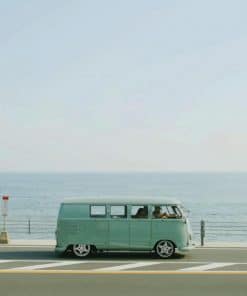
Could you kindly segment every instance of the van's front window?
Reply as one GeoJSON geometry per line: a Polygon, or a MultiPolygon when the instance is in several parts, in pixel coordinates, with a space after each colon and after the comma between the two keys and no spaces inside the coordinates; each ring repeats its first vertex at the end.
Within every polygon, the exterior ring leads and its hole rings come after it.
{"type": "Polygon", "coordinates": [[[152,208],[152,218],[154,219],[158,219],[175,218],[180,218],[182,217],[182,213],[181,212],[178,208],[177,206],[173,205],[154,205],[152,208]]]}
{"type": "Polygon", "coordinates": [[[182,213],[176,205],[168,205],[167,207],[169,215],[170,215],[170,217],[176,218],[180,218],[182,217],[182,213]]]}
{"type": "Polygon", "coordinates": [[[189,210],[188,210],[182,206],[180,205],[178,208],[178,209],[181,214],[181,216],[186,217],[188,217],[189,213],[189,210]]]}

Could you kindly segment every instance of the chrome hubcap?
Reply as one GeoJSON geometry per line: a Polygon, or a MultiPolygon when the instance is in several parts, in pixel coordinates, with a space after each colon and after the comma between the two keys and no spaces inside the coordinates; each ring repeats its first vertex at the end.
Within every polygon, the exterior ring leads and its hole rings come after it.
{"type": "Polygon", "coordinates": [[[157,245],[156,247],[156,251],[159,256],[165,258],[170,257],[174,252],[174,248],[173,244],[169,241],[160,241],[157,245]]]}
{"type": "Polygon", "coordinates": [[[84,244],[77,244],[73,245],[73,251],[75,255],[79,257],[83,257],[87,256],[90,252],[90,245],[84,244]]]}

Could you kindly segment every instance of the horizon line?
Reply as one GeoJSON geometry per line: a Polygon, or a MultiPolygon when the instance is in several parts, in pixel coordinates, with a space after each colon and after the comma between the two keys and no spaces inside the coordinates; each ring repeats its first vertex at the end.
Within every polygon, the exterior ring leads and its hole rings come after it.
{"type": "Polygon", "coordinates": [[[227,174],[243,173],[247,173],[247,170],[231,170],[233,171],[227,170],[169,170],[165,171],[161,170],[73,170],[66,170],[68,171],[62,170],[57,171],[55,170],[5,170],[7,171],[0,170],[0,174],[50,174],[103,174],[134,174],[143,173],[150,174],[148,173],[170,174],[187,174],[185,173],[191,174],[196,173],[201,174],[205,174],[209,173],[214,174],[219,174],[223,173],[227,174]]]}

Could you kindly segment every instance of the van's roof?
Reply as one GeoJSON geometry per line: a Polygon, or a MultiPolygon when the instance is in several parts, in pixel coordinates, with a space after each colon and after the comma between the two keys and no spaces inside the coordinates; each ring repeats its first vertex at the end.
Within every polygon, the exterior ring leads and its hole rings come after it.
{"type": "Polygon", "coordinates": [[[177,204],[181,204],[181,202],[175,199],[166,199],[168,198],[158,196],[154,197],[124,197],[126,196],[118,197],[106,197],[101,196],[97,197],[90,197],[72,198],[64,199],[63,204],[79,203],[86,204],[116,204],[120,205],[125,204],[133,204],[137,205],[148,204],[161,204],[159,205],[166,204],[173,204],[173,205],[177,204]]]}

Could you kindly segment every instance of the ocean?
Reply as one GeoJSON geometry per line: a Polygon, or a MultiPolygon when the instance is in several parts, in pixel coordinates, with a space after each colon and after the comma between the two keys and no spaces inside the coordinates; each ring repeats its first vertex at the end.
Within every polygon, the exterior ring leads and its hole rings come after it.
{"type": "MultiPolygon", "coordinates": [[[[206,221],[206,241],[222,241],[247,242],[247,173],[143,173],[136,173],[0,173],[0,195],[6,194],[10,196],[8,216],[8,228],[12,239],[47,238],[54,238],[54,230],[60,202],[67,198],[92,196],[100,198],[107,196],[124,198],[129,195],[134,198],[138,196],[163,196],[167,198],[180,200],[188,211],[196,241],[200,239],[199,232],[201,219],[206,221]]],[[[1,219],[0,230],[2,225],[1,219]]]]}

